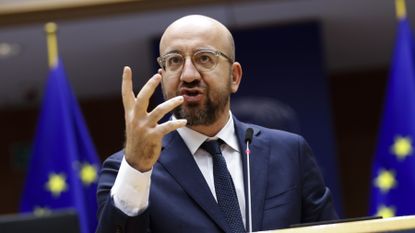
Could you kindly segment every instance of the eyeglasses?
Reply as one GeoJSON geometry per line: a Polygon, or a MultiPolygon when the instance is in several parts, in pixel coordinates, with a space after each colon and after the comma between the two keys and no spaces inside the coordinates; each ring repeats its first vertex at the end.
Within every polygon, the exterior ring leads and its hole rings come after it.
{"type": "MultiPolygon", "coordinates": [[[[207,72],[212,70],[216,67],[219,62],[219,55],[225,58],[231,63],[235,62],[226,55],[220,51],[207,49],[202,49],[194,53],[191,57],[192,62],[196,69],[200,72],[207,72]]],[[[181,53],[172,52],[157,58],[157,61],[162,69],[163,69],[167,72],[176,73],[180,72],[183,68],[185,62],[185,58],[181,53]]]]}

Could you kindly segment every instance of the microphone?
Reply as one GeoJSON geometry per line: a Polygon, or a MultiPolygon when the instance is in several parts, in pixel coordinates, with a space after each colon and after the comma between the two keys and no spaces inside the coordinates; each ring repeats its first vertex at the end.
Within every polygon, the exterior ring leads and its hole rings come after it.
{"type": "Polygon", "coordinates": [[[245,143],[249,142],[250,143],[252,142],[253,134],[253,130],[252,128],[248,128],[245,133],[245,143]]]}
{"type": "Polygon", "coordinates": [[[248,200],[248,232],[252,232],[252,217],[251,198],[251,191],[250,172],[250,161],[249,156],[250,158],[250,152],[249,145],[251,144],[253,136],[253,130],[252,128],[248,128],[245,133],[245,137],[246,149],[245,153],[246,153],[247,174],[247,180],[248,200]]]}

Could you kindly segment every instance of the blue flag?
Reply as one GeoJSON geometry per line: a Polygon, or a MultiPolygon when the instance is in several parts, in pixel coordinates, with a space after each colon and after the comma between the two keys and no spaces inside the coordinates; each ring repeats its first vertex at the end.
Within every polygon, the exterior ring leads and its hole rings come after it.
{"type": "Polygon", "coordinates": [[[32,152],[21,204],[21,212],[32,212],[36,214],[41,214],[64,208],[74,208],[77,212],[82,233],[91,233],[95,231],[97,206],[95,197],[96,191],[97,173],[100,163],[75,97],[65,76],[62,64],[59,60],[56,66],[51,69],[47,82],[33,146],[32,152]]]}
{"type": "Polygon", "coordinates": [[[386,99],[381,126],[372,172],[372,188],[370,214],[388,217],[415,214],[415,153],[414,149],[415,137],[415,78],[413,40],[409,24],[404,14],[399,20],[395,49],[387,88],[386,99]]]}

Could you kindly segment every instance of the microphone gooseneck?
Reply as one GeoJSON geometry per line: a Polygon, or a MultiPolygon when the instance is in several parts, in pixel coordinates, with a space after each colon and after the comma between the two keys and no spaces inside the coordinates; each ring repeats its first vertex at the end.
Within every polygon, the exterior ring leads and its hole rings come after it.
{"type": "Polygon", "coordinates": [[[245,133],[245,137],[246,149],[245,153],[246,153],[247,174],[247,180],[248,200],[248,232],[252,232],[252,216],[251,197],[251,191],[250,172],[250,153],[249,144],[251,144],[253,136],[253,130],[252,128],[248,128],[245,133]]]}

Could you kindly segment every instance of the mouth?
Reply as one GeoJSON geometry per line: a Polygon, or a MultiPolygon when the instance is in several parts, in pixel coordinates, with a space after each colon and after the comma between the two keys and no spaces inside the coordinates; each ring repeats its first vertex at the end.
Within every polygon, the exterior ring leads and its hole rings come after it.
{"type": "Polygon", "coordinates": [[[188,88],[184,88],[180,90],[180,96],[181,94],[184,98],[184,102],[188,104],[193,104],[198,103],[202,100],[203,96],[203,92],[199,89],[193,89],[195,88],[190,89],[188,88]]]}

